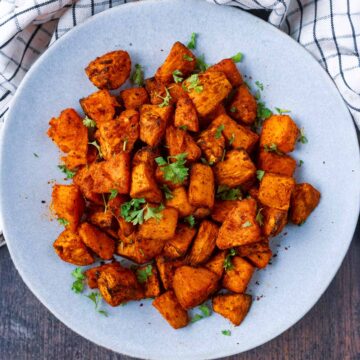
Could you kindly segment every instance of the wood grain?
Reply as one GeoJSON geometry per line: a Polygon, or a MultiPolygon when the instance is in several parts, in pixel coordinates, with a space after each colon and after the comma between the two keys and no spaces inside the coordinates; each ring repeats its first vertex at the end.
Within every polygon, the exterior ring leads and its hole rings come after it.
{"type": "MultiPolygon", "coordinates": [[[[243,354],[225,358],[229,360],[276,360],[280,359],[293,360],[319,359],[334,360],[360,360],[360,228],[359,224],[349,251],[340,270],[324,295],[312,310],[297,324],[279,337],[260,347],[243,354]]],[[[131,357],[119,355],[95,345],[74,333],[57,320],[34,296],[27,288],[18,274],[10,258],[7,248],[0,248],[0,360],[54,359],[59,360],[65,359],[69,360],[78,359],[125,360],[131,357]]]]}

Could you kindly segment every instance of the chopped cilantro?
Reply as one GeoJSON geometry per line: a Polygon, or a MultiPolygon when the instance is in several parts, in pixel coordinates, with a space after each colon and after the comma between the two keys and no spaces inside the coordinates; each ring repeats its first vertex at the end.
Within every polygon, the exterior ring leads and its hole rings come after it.
{"type": "Polygon", "coordinates": [[[264,90],[264,86],[261,82],[257,81],[255,81],[255,85],[262,91],[264,90]]]}
{"type": "Polygon", "coordinates": [[[88,128],[92,128],[96,127],[96,122],[88,117],[87,115],[83,120],[83,125],[87,127],[88,128]]]}
{"type": "Polygon", "coordinates": [[[263,170],[257,170],[256,173],[257,178],[260,182],[265,174],[265,171],[263,170]]]}
{"type": "Polygon", "coordinates": [[[221,333],[226,336],[231,336],[231,331],[229,330],[222,330],[222,332],[221,333]]]}
{"type": "Polygon", "coordinates": [[[247,222],[243,223],[241,227],[244,228],[251,227],[253,224],[249,221],[245,221],[247,222]]]}
{"type": "Polygon", "coordinates": [[[242,193],[240,188],[229,188],[228,186],[224,185],[219,185],[217,189],[216,196],[218,198],[222,200],[237,200],[242,198],[242,193]]]}
{"type": "Polygon", "coordinates": [[[99,157],[102,158],[103,158],[103,153],[102,155],[101,149],[99,145],[95,139],[93,142],[90,142],[87,144],[95,146],[97,148],[99,157]]]}
{"type": "Polygon", "coordinates": [[[196,69],[201,72],[202,72],[206,71],[209,66],[205,61],[205,57],[203,53],[201,56],[197,57],[196,62],[196,69]]]}
{"type": "Polygon", "coordinates": [[[203,304],[199,306],[199,311],[200,309],[201,314],[195,314],[191,321],[193,323],[207,317],[211,316],[212,312],[210,307],[208,305],[204,304],[203,304]]]}
{"type": "Polygon", "coordinates": [[[76,173],[75,169],[74,171],[69,170],[65,165],[58,165],[58,168],[66,175],[66,179],[70,179],[74,177],[76,173]]]}
{"type": "Polygon", "coordinates": [[[185,86],[184,84],[186,91],[192,90],[192,88],[195,92],[199,93],[203,91],[203,85],[201,85],[198,74],[192,74],[188,79],[187,77],[186,82],[185,86]]]}
{"type": "Polygon", "coordinates": [[[301,159],[299,162],[299,165],[297,166],[301,167],[304,163],[303,159],[302,161],[301,159]]]}
{"type": "Polygon", "coordinates": [[[136,274],[137,278],[140,283],[145,283],[152,274],[152,265],[150,264],[143,269],[137,269],[136,274]]]}
{"type": "Polygon", "coordinates": [[[173,198],[173,194],[169,187],[168,186],[164,184],[161,188],[163,190],[166,200],[169,200],[173,198]]]}
{"type": "Polygon", "coordinates": [[[236,63],[241,62],[243,59],[243,54],[240,52],[239,52],[230,58],[236,63]]]}
{"type": "Polygon", "coordinates": [[[118,190],[114,189],[111,189],[110,191],[110,195],[108,200],[113,200],[118,194],[118,190]]]}
{"type": "Polygon", "coordinates": [[[196,40],[197,34],[193,32],[191,35],[191,38],[187,45],[188,48],[191,49],[195,49],[196,47],[196,40]]]}
{"type": "Polygon", "coordinates": [[[237,112],[237,108],[234,106],[233,105],[230,109],[230,112],[233,113],[237,112]]]}
{"type": "Polygon", "coordinates": [[[144,82],[144,74],[142,66],[139,64],[135,64],[135,68],[131,76],[131,82],[138,86],[142,86],[144,82]]]}
{"type": "Polygon", "coordinates": [[[191,226],[189,227],[194,227],[196,223],[195,219],[193,215],[190,215],[184,218],[185,223],[186,222],[191,226]]]}
{"type": "Polygon", "coordinates": [[[264,217],[261,213],[263,209],[264,208],[261,208],[257,211],[256,220],[260,226],[263,226],[264,222],[263,221],[264,217]]]}
{"type": "Polygon", "coordinates": [[[174,156],[168,156],[167,161],[162,157],[158,157],[154,159],[160,167],[160,170],[163,172],[165,180],[170,181],[174,184],[181,184],[187,179],[189,170],[185,165],[186,161],[187,153],[181,153],[174,156]],[[177,161],[169,163],[170,159],[174,159],[177,161]]]}
{"type": "Polygon", "coordinates": [[[166,93],[165,97],[163,97],[158,94],[156,95],[164,101],[158,105],[161,108],[167,106],[171,105],[170,104],[170,102],[172,98],[170,93],[168,89],[168,88],[165,87],[165,93],[166,93]]]}
{"type": "Polygon", "coordinates": [[[135,225],[144,223],[143,222],[143,218],[145,209],[146,208],[141,206],[146,203],[145,199],[143,198],[134,198],[132,200],[121,205],[120,214],[127,222],[131,222],[135,225]]]}
{"type": "Polygon", "coordinates": [[[265,152],[274,152],[279,155],[282,155],[282,152],[278,150],[277,145],[274,143],[269,144],[271,145],[264,145],[264,148],[265,152]]]}
{"type": "Polygon", "coordinates": [[[82,273],[81,268],[78,267],[71,272],[71,274],[75,279],[75,281],[73,282],[71,290],[72,290],[76,293],[81,293],[84,289],[84,285],[85,275],[82,273]]]}
{"type": "Polygon", "coordinates": [[[257,107],[257,118],[263,120],[264,120],[268,118],[272,115],[272,111],[266,107],[265,103],[263,102],[258,102],[257,107]]]}
{"type": "Polygon", "coordinates": [[[146,221],[152,218],[154,218],[158,221],[160,221],[161,220],[163,215],[162,216],[161,211],[165,209],[165,205],[161,204],[157,207],[151,207],[147,205],[146,206],[146,211],[144,216],[144,220],[146,221]]]}
{"type": "Polygon", "coordinates": [[[275,106],[275,110],[281,115],[282,114],[290,113],[292,111],[290,110],[283,109],[276,107],[275,106]]]}
{"type": "Polygon", "coordinates": [[[222,132],[225,128],[224,124],[222,124],[218,126],[215,133],[215,138],[218,139],[221,137],[222,133],[222,132]]]}
{"type": "Polygon", "coordinates": [[[179,126],[179,129],[186,131],[187,129],[187,125],[181,125],[183,126],[179,126]]]}
{"type": "Polygon", "coordinates": [[[180,70],[176,70],[172,73],[173,77],[175,83],[179,83],[183,81],[183,77],[182,77],[183,75],[181,71],[180,70]]]}
{"type": "Polygon", "coordinates": [[[95,305],[95,310],[102,315],[108,317],[108,313],[104,310],[98,309],[100,301],[101,301],[101,294],[96,292],[93,292],[88,295],[85,296],[90,299],[95,305]]]}
{"type": "Polygon", "coordinates": [[[305,135],[304,129],[302,127],[300,130],[300,135],[298,139],[298,142],[302,142],[300,143],[304,144],[308,143],[308,140],[306,136],[305,135]]]}
{"type": "Polygon", "coordinates": [[[233,132],[229,140],[229,145],[232,145],[235,139],[235,135],[233,132]]]}
{"type": "Polygon", "coordinates": [[[184,54],[183,57],[184,60],[189,61],[189,62],[194,60],[195,59],[187,54],[184,54]]]}
{"type": "Polygon", "coordinates": [[[234,267],[233,266],[231,259],[233,257],[237,254],[235,249],[234,248],[230,248],[224,260],[223,266],[225,270],[226,271],[230,270],[234,267]]]}
{"type": "Polygon", "coordinates": [[[59,218],[57,219],[60,225],[65,226],[69,225],[69,221],[63,218],[59,218]]]}

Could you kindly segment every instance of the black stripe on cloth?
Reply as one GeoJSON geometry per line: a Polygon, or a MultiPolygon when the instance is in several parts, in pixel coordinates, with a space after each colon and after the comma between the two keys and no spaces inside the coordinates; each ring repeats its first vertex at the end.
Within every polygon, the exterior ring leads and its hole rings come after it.
{"type": "Polygon", "coordinates": [[[1,114],[0,115],[0,120],[2,118],[9,109],[10,108],[6,108],[4,112],[1,114]]]}
{"type": "Polygon", "coordinates": [[[357,45],[357,41],[356,37],[359,36],[355,34],[355,31],[353,23],[351,17],[350,3],[349,0],[347,0],[347,4],[348,14],[349,21],[352,31],[352,35],[354,43],[354,46],[355,52],[359,60],[359,66],[360,64],[360,58],[358,49],[357,45]]]}
{"type": "Polygon", "coordinates": [[[328,69],[327,63],[325,59],[324,54],[320,45],[320,44],[317,39],[316,34],[317,15],[317,1],[315,1],[314,8],[314,14],[313,31],[313,36],[317,47],[320,53],[322,59],[324,63],[325,69],[329,74],[328,69]]]}
{"type": "Polygon", "coordinates": [[[75,9],[76,5],[74,3],[72,7],[72,12],[73,26],[76,26],[77,25],[76,20],[76,14],[75,9]]]}
{"type": "MultiPolygon", "coordinates": [[[[353,36],[353,34],[349,34],[345,35],[341,35],[337,36],[337,39],[345,39],[352,38],[353,36]]],[[[332,41],[334,39],[331,37],[328,37],[324,38],[316,39],[320,42],[328,41],[332,41]]],[[[312,41],[308,43],[302,43],[302,46],[306,47],[314,44],[315,42],[316,41],[312,41]]],[[[356,36],[360,36],[360,33],[356,34],[354,35],[356,36]]]]}
{"type": "Polygon", "coordinates": [[[94,0],[91,0],[91,15],[92,17],[95,13],[95,11],[94,0]]]}
{"type": "MultiPolygon", "coordinates": [[[[248,6],[244,4],[243,4],[237,0],[235,0],[236,3],[243,8],[247,10],[251,10],[252,9],[248,6]]],[[[216,0],[214,0],[217,5],[219,5],[216,0]]]]}
{"type": "Polygon", "coordinates": [[[300,42],[302,28],[303,18],[303,7],[300,0],[296,0],[297,2],[300,14],[300,21],[298,34],[297,41],[300,42]]]}
{"type": "Polygon", "coordinates": [[[109,8],[112,8],[112,0],[109,0],[109,8]]]}
{"type": "Polygon", "coordinates": [[[10,39],[0,46],[0,49],[4,48],[9,43],[18,35],[19,31],[17,31],[10,39]]]}
{"type": "Polygon", "coordinates": [[[0,101],[3,101],[7,96],[11,94],[10,90],[6,90],[8,91],[4,93],[6,94],[4,94],[0,97],[0,101]]]}
{"type": "MultiPolygon", "coordinates": [[[[337,54],[333,54],[331,55],[330,55],[326,57],[325,58],[326,61],[330,59],[334,58],[338,56],[337,54]]],[[[352,52],[350,52],[346,54],[343,54],[343,56],[355,56],[357,55],[352,52]]],[[[324,61],[323,60],[319,60],[320,63],[324,61]]]]}

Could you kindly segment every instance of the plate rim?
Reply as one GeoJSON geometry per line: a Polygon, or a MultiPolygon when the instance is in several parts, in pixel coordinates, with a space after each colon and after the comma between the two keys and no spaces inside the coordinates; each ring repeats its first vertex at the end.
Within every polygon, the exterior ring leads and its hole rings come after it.
{"type": "MultiPolygon", "coordinates": [[[[10,121],[6,119],[11,118],[13,106],[21,95],[22,90],[26,87],[28,80],[37,69],[41,67],[47,56],[71,36],[96,19],[107,16],[110,11],[116,11],[121,12],[123,8],[140,7],[150,4],[161,6],[162,3],[186,3],[182,0],[147,0],[122,4],[106,10],[88,18],[82,23],[73,28],[56,41],[38,58],[25,75],[18,88],[15,95],[11,101],[1,133],[0,144],[0,169],[2,168],[3,160],[5,156],[5,135],[9,126],[10,121]]],[[[290,325],[280,330],[276,329],[262,341],[255,346],[249,346],[239,353],[238,351],[230,351],[208,356],[196,356],[186,357],[189,359],[216,359],[220,357],[230,356],[246,352],[250,350],[261,346],[268,342],[273,340],[295,325],[316,305],[331,283],[342,265],[353,239],[359,217],[360,207],[360,182],[358,188],[357,216],[353,216],[353,229],[348,243],[340,257],[339,265],[333,268],[328,281],[314,298],[313,302],[308,308],[297,315],[295,321],[290,325]]],[[[355,139],[357,138],[357,133],[355,125],[350,112],[345,102],[333,81],[316,59],[300,44],[287,34],[269,23],[242,9],[227,5],[228,11],[239,11],[244,16],[255,21],[262,22],[263,26],[267,27],[268,31],[273,31],[278,36],[283,37],[283,40],[290,41],[302,51],[304,56],[310,58],[312,62],[317,64],[319,71],[322,75],[323,81],[328,83],[328,87],[338,98],[342,104],[343,112],[348,114],[348,120],[344,120],[352,123],[352,133],[355,139]]],[[[46,300],[36,290],[32,285],[31,279],[27,278],[26,272],[23,272],[18,266],[16,252],[12,249],[11,240],[6,242],[10,255],[15,267],[25,284],[46,309],[57,318],[60,322],[73,331],[87,340],[97,345],[119,354],[144,359],[153,359],[166,358],[162,356],[149,356],[142,352],[134,352],[118,351],[98,342],[97,340],[91,339],[84,333],[73,328],[68,321],[64,321],[61,315],[55,309],[49,308],[46,300]]],[[[3,216],[4,212],[2,180],[0,178],[0,222],[3,227],[3,233],[5,238],[12,238],[7,236],[8,232],[7,225],[3,216]]],[[[217,4],[209,3],[203,0],[187,0],[188,3],[192,2],[205,3],[209,6],[217,6],[217,4]]],[[[357,158],[360,159],[360,148],[359,141],[356,141],[357,147],[357,158]]],[[[360,166],[359,161],[357,170],[359,173],[360,166]]]]}

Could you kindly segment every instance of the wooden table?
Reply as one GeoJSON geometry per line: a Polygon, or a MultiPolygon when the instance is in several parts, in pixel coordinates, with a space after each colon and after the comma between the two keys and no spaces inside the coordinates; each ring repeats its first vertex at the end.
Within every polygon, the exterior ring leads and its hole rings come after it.
{"type": "MultiPolygon", "coordinates": [[[[297,324],[279,337],[260,347],[243,354],[227,358],[234,360],[276,360],[280,359],[293,360],[353,360],[360,359],[360,225],[358,224],[352,244],[341,268],[328,289],[313,309],[297,324]]],[[[37,359],[65,360],[82,359],[120,360],[131,359],[126,356],[119,355],[93,344],[71,331],[55,318],[34,296],[27,288],[21,279],[12,262],[6,247],[1,247],[0,252],[0,360],[18,360],[37,359]]]]}

